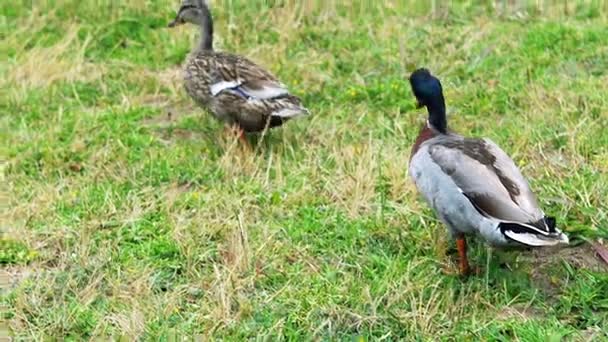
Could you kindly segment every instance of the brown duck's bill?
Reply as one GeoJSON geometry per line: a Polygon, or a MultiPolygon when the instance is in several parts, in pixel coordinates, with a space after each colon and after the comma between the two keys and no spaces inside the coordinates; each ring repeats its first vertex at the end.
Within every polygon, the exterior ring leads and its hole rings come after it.
{"type": "Polygon", "coordinates": [[[177,18],[176,18],[167,25],[170,28],[181,25],[182,23],[183,25],[183,21],[182,21],[177,18]]]}

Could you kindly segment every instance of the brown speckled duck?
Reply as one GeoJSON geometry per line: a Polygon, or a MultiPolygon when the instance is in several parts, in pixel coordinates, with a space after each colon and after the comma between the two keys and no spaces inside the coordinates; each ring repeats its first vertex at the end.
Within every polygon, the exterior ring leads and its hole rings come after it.
{"type": "Polygon", "coordinates": [[[489,244],[495,246],[513,246],[534,247],[551,246],[559,244],[568,244],[568,237],[558,229],[554,218],[545,216],[527,182],[511,158],[491,140],[464,137],[448,130],[441,82],[425,69],[419,69],[411,74],[409,80],[419,107],[426,106],[429,116],[412,149],[409,167],[409,173],[415,183],[418,190],[434,210],[456,240],[460,259],[460,271],[464,274],[469,273],[469,266],[466,255],[466,245],[465,234],[478,234],[489,244]]]}
{"type": "Polygon", "coordinates": [[[185,66],[184,77],[186,92],[201,106],[207,109],[218,119],[238,129],[240,138],[245,141],[243,132],[260,132],[267,128],[276,127],[293,118],[309,114],[308,110],[302,106],[299,98],[289,93],[288,88],[273,75],[245,57],[228,53],[213,51],[213,23],[210,10],[203,0],[183,0],[176,17],[168,26],[173,27],[186,23],[191,23],[201,27],[201,38],[199,46],[192,52],[185,66]]]}

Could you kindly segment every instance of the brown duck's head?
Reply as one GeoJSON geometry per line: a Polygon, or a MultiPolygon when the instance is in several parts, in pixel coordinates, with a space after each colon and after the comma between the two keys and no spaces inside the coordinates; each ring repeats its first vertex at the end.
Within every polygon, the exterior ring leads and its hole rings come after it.
{"type": "Polygon", "coordinates": [[[203,0],[183,0],[174,20],[169,23],[167,27],[175,27],[187,23],[191,23],[201,27],[202,31],[201,40],[199,46],[200,50],[213,50],[213,22],[211,14],[207,5],[203,0]]]}
{"type": "Polygon", "coordinates": [[[173,27],[188,23],[199,25],[205,20],[206,15],[208,11],[207,5],[201,0],[183,0],[177,13],[175,19],[168,24],[168,27],[173,27]]]}

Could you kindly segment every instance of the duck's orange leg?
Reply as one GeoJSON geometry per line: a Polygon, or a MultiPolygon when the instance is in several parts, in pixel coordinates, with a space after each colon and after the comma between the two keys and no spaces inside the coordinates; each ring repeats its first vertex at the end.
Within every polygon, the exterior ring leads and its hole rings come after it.
{"type": "Polygon", "coordinates": [[[244,131],[240,126],[236,125],[231,125],[233,126],[226,126],[226,130],[229,130],[232,136],[236,136],[240,141],[243,146],[248,149],[252,149],[247,139],[244,131]]]}
{"type": "Polygon", "coordinates": [[[464,235],[458,235],[456,239],[456,243],[459,256],[459,267],[461,275],[469,275],[470,273],[470,267],[468,262],[467,253],[467,249],[466,240],[464,235]]]}
{"type": "Polygon", "coordinates": [[[237,133],[240,140],[243,145],[249,147],[249,143],[247,139],[244,131],[241,127],[237,127],[237,133]]]}

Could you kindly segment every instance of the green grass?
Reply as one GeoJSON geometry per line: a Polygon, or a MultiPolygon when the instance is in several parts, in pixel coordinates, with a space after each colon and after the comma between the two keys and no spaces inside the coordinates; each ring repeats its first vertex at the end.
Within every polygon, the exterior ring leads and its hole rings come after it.
{"type": "Polygon", "coordinates": [[[308,2],[214,1],[217,48],[246,55],[273,71],[300,96],[314,115],[273,131],[258,141],[256,153],[244,153],[211,116],[195,106],[182,89],[180,67],[199,33],[192,27],[165,29],[177,10],[177,1],[131,1],[101,6],[94,1],[66,1],[1,3],[0,94],[3,208],[0,262],[3,282],[0,331],[24,339],[64,338],[74,340],[98,337],[162,339],[194,335],[236,340],[247,338],[408,340],[461,339],[546,341],[608,339],[608,274],[587,243],[608,238],[608,9],[602,1],[574,1],[555,5],[507,7],[474,1],[448,7],[420,1],[381,2],[359,7],[308,2]],[[489,137],[505,149],[520,165],[545,209],[570,236],[574,247],[559,251],[511,251],[489,254],[482,242],[471,243],[471,260],[482,268],[481,275],[463,280],[454,274],[456,267],[446,230],[422,201],[406,174],[410,148],[426,115],[415,107],[407,80],[410,71],[424,65],[441,77],[447,97],[450,126],[463,134],[489,137]]]}

